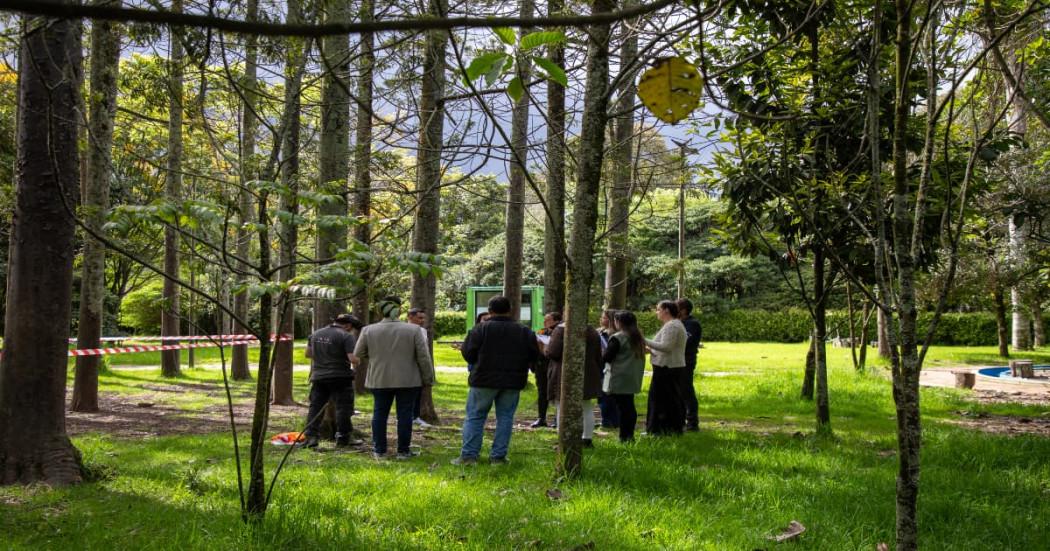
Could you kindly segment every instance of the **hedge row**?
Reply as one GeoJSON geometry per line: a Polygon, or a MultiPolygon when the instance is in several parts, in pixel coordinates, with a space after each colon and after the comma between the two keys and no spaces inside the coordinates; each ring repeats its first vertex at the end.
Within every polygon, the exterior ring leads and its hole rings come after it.
{"type": "MultiPolygon", "coordinates": [[[[809,338],[812,322],[807,311],[799,308],[772,312],[760,310],[736,310],[724,313],[703,314],[699,316],[705,341],[738,342],[800,342],[809,338]]],[[[987,313],[949,313],[942,316],[935,335],[934,343],[945,345],[995,345],[997,341],[997,330],[994,316],[987,313]]],[[[463,312],[438,312],[434,319],[435,332],[440,336],[462,335],[465,331],[465,318],[463,312]]],[[[828,316],[828,338],[838,336],[849,337],[848,317],[846,311],[829,311],[828,316]]],[[[653,335],[661,325],[652,311],[638,313],[639,325],[645,334],[653,335]]],[[[932,314],[921,312],[918,323],[920,341],[924,337],[932,314]]],[[[869,330],[870,340],[876,340],[874,315],[869,330]]]]}

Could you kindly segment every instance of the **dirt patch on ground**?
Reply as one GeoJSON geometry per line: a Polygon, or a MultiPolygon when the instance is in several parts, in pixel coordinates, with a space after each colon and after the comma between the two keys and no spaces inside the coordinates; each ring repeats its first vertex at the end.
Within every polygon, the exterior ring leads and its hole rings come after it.
{"type": "MultiPolygon", "coordinates": [[[[961,411],[954,412],[958,417],[947,421],[956,425],[995,434],[1033,434],[1050,438],[1050,385],[1043,382],[1003,382],[985,377],[977,376],[974,389],[966,391],[970,400],[979,404],[1019,404],[1047,408],[1041,414],[1029,417],[994,415],[981,412],[961,411]]],[[[976,371],[971,368],[954,367],[924,369],[921,375],[920,383],[925,386],[951,388],[955,387],[955,377],[952,371],[976,371]]]]}
{"type": "MultiPolygon", "coordinates": [[[[166,402],[180,385],[172,384],[159,392],[147,392],[128,394],[99,394],[99,411],[95,413],[67,412],[66,418],[67,430],[70,435],[79,435],[89,433],[101,433],[124,438],[141,438],[171,435],[204,434],[226,431],[230,426],[226,404],[211,405],[201,408],[189,408],[166,402]]],[[[306,408],[301,406],[271,406],[271,426],[283,427],[286,420],[300,419],[305,416],[306,408]]],[[[234,416],[239,430],[246,430],[250,426],[253,410],[251,404],[235,401],[234,416]]],[[[181,391],[203,393],[211,397],[221,397],[222,386],[194,384],[190,384],[194,389],[186,388],[181,391]]]]}
{"type": "Polygon", "coordinates": [[[1050,411],[1038,417],[1025,417],[992,415],[980,413],[974,414],[963,411],[955,412],[960,418],[948,421],[954,424],[990,433],[1015,435],[1020,434],[1032,434],[1045,437],[1050,437],[1050,411]]]}

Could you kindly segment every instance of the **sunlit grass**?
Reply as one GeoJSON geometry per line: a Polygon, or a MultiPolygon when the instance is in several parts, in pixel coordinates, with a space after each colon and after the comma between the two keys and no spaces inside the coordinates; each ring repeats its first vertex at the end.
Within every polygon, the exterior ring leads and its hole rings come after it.
{"type": "MultiPolygon", "coordinates": [[[[281,478],[265,523],[251,530],[240,523],[229,435],[221,434],[124,440],[100,434],[74,438],[96,480],[72,489],[0,488],[0,528],[5,548],[105,549],[150,547],[167,549],[246,548],[504,549],[509,548],[573,549],[582,546],[597,549],[750,549],[775,547],[765,537],[795,519],[808,528],[795,547],[810,549],[871,549],[879,542],[893,542],[896,427],[889,383],[874,365],[867,374],[854,373],[846,349],[829,348],[833,438],[814,437],[813,403],[798,399],[805,345],[709,343],[701,352],[698,386],[702,432],[669,439],[642,438],[631,446],[621,446],[612,434],[600,434],[593,450],[587,450],[582,479],[570,483],[553,479],[555,431],[515,431],[510,466],[459,468],[447,462],[459,452],[458,425],[416,435],[423,455],[409,462],[374,462],[366,453],[296,451],[281,478]],[[564,497],[553,500],[546,493],[557,487],[564,497]]],[[[1003,414],[1050,415],[1049,407],[974,404],[955,389],[923,389],[924,443],[920,525],[924,549],[1041,549],[1050,538],[1050,438],[981,434],[952,424],[960,408],[1003,414]]],[[[102,392],[149,392],[148,387],[167,384],[216,385],[222,378],[216,370],[194,370],[170,382],[154,371],[115,371],[102,376],[102,392]]],[[[460,418],[466,393],[466,372],[441,372],[433,396],[444,418],[460,418]]],[[[989,348],[933,349],[930,359],[972,366],[983,362],[989,348]]],[[[531,386],[523,393],[517,423],[531,421],[535,411],[535,389],[531,386]]],[[[371,401],[362,396],[355,425],[365,428],[371,401]]],[[[296,373],[296,398],[306,400],[305,373],[296,373]]],[[[297,421],[281,418],[270,431],[293,430],[297,421]]],[[[221,394],[202,398],[200,393],[186,403],[221,403],[221,394]]],[[[237,383],[236,390],[249,402],[253,383],[237,383]]],[[[272,469],[284,449],[267,450],[267,465],[272,469]]],[[[644,412],[645,394],[636,401],[644,412]]]]}

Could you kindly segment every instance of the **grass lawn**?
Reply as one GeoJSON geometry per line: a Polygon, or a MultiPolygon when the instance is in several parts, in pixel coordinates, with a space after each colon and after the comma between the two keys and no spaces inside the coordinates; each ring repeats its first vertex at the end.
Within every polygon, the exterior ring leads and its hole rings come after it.
{"type": "MultiPolygon", "coordinates": [[[[0,487],[0,548],[112,549],[116,548],[503,549],[873,549],[878,542],[894,542],[895,423],[889,381],[876,373],[854,374],[846,350],[829,348],[833,438],[813,436],[813,404],[798,398],[805,344],[710,343],[701,351],[698,388],[702,431],[675,438],[641,438],[635,445],[621,446],[613,434],[600,434],[585,457],[583,477],[575,481],[553,480],[555,431],[515,430],[511,446],[511,465],[462,468],[448,464],[459,451],[459,421],[467,389],[465,373],[440,372],[434,400],[449,425],[415,433],[423,455],[407,462],[373,461],[364,450],[315,452],[295,450],[278,484],[265,522],[246,528],[238,517],[236,480],[229,435],[221,432],[139,438],[90,433],[74,437],[94,480],[72,489],[0,487]],[[796,543],[774,544],[766,539],[794,519],[808,528],[796,543]],[[557,488],[561,497],[553,500],[548,491],[557,488]]],[[[956,423],[974,415],[1013,416],[1044,421],[1050,414],[1050,406],[976,403],[960,390],[923,388],[924,444],[920,515],[923,548],[930,549],[1048,549],[1050,525],[1050,438],[1033,435],[1008,435],[980,432],[956,423]]],[[[113,370],[101,377],[102,394],[133,401],[142,396],[192,415],[221,406],[218,370],[197,369],[174,381],[160,378],[158,370],[113,370]],[[170,386],[183,392],[160,392],[170,386]]],[[[1000,365],[993,347],[932,349],[928,365],[1000,365]]],[[[297,430],[305,408],[283,408],[275,418],[270,431],[297,430]]],[[[522,427],[535,417],[535,389],[531,385],[522,395],[516,422],[522,427]]],[[[436,350],[438,365],[464,365],[457,352],[442,344],[436,350]]],[[[367,429],[371,399],[359,396],[355,426],[367,429]]],[[[249,403],[253,383],[241,382],[233,390],[239,404],[249,403]]],[[[305,373],[296,373],[296,397],[306,400],[305,373]]],[[[274,446],[266,452],[271,470],[285,450],[274,446]]],[[[1040,363],[1050,363],[1050,348],[1029,355],[1040,363]]],[[[645,393],[636,400],[644,413],[645,393]]]]}

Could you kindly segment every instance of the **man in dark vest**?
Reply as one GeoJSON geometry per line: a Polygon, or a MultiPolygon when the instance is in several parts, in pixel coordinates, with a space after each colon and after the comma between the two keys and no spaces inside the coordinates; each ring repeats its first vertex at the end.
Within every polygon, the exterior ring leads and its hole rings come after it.
{"type": "Polygon", "coordinates": [[[319,441],[317,435],[324,407],[332,397],[335,405],[336,447],[344,447],[351,444],[351,416],[354,410],[354,390],[353,386],[354,374],[351,363],[355,361],[354,355],[355,339],[349,330],[360,323],[350,314],[341,314],[335,318],[331,324],[314,332],[309,336],[305,355],[311,359],[311,380],[310,404],[305,433],[306,439],[302,445],[309,448],[317,448],[319,441]]]}
{"type": "Polygon", "coordinates": [[[693,305],[690,300],[683,298],[676,301],[679,313],[679,318],[686,330],[687,334],[685,353],[686,366],[681,371],[681,378],[679,384],[682,400],[685,406],[686,431],[698,431],[698,402],[694,385],[694,375],[697,362],[698,351],[702,337],[701,323],[692,316],[693,305]]]}
{"type": "Polygon", "coordinates": [[[484,426],[490,409],[495,405],[497,425],[489,458],[491,464],[506,464],[514,416],[521,391],[526,385],[530,365],[537,360],[539,353],[534,332],[512,318],[510,300],[502,296],[492,297],[488,304],[489,319],[471,330],[461,348],[462,355],[467,362],[474,365],[468,380],[469,388],[463,432],[463,442],[460,456],[453,460],[454,465],[475,465],[480,454],[484,426]]]}

